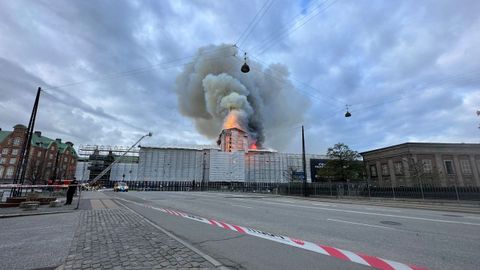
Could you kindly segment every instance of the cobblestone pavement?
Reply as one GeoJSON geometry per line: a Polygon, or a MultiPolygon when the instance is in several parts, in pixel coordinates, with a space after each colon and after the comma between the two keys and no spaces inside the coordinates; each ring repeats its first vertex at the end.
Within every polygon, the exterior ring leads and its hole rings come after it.
{"type": "Polygon", "coordinates": [[[63,266],[64,270],[77,269],[216,269],[213,265],[202,257],[167,235],[157,229],[139,216],[124,208],[112,209],[91,210],[81,211],[80,222],[75,234],[69,253],[63,266]]]}

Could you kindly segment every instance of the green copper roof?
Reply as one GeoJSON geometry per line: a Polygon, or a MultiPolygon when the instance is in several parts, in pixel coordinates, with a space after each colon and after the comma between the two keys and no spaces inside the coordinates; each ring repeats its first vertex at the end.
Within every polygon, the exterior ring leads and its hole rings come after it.
{"type": "Polygon", "coordinates": [[[35,134],[32,137],[32,139],[31,144],[35,146],[44,148],[48,148],[54,140],[51,139],[47,137],[41,136],[39,136],[35,134]]]}
{"type": "Polygon", "coordinates": [[[0,142],[4,142],[2,141],[5,140],[11,132],[9,131],[0,131],[0,142]]]}
{"type": "MultiPolygon", "coordinates": [[[[32,145],[37,147],[41,147],[45,149],[49,148],[54,141],[57,145],[59,150],[63,153],[69,149],[73,155],[77,157],[77,155],[75,149],[67,144],[62,142],[61,143],[57,142],[54,140],[44,136],[39,136],[35,134],[33,134],[31,142],[32,145]]],[[[0,131],[0,142],[1,142],[7,138],[12,132],[10,131],[0,131]]]]}

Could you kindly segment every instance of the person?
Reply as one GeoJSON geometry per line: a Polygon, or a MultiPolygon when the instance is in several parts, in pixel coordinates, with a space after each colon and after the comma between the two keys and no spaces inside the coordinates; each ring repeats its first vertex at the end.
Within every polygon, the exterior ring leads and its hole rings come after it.
{"type": "Polygon", "coordinates": [[[71,205],[73,198],[74,195],[77,188],[77,181],[75,180],[73,180],[69,185],[67,190],[66,199],[65,205],[71,205]]]}

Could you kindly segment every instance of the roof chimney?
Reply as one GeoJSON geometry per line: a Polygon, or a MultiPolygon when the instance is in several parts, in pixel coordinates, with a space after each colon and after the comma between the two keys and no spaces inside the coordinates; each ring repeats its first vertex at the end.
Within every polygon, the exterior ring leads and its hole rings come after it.
{"type": "Polygon", "coordinates": [[[56,138],[55,141],[59,143],[61,143],[61,139],[60,138],[56,138]]]}
{"type": "Polygon", "coordinates": [[[65,143],[71,147],[73,147],[74,144],[72,142],[68,141],[65,143]]]}
{"type": "Polygon", "coordinates": [[[33,133],[39,137],[41,137],[41,131],[36,131],[33,133]]]}

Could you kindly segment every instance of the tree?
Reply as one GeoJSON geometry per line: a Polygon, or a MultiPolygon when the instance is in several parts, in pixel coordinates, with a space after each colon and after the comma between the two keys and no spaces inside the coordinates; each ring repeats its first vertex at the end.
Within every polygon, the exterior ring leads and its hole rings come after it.
{"type": "Polygon", "coordinates": [[[325,166],[319,169],[318,173],[320,177],[332,179],[338,181],[359,180],[363,178],[365,174],[365,169],[361,160],[360,154],[356,151],[350,149],[346,144],[342,143],[337,143],[332,148],[328,148],[327,155],[330,160],[325,164],[325,166]]]}
{"type": "Polygon", "coordinates": [[[427,185],[431,185],[435,182],[434,180],[439,178],[438,169],[434,166],[429,165],[420,160],[416,160],[415,158],[411,157],[403,160],[408,164],[408,171],[410,175],[411,179],[413,179],[416,185],[422,186],[427,185]]]}

